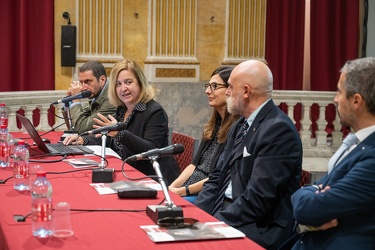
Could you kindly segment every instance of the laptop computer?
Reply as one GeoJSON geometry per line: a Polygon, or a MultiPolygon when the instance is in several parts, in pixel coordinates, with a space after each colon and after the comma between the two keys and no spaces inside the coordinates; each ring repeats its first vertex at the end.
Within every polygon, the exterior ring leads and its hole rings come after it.
{"type": "Polygon", "coordinates": [[[61,143],[51,144],[53,143],[44,143],[41,137],[34,126],[28,118],[17,113],[16,114],[16,115],[26,130],[37,146],[41,151],[55,155],[77,155],[90,154],[94,153],[94,151],[84,146],[70,145],[65,145],[61,143]]]}

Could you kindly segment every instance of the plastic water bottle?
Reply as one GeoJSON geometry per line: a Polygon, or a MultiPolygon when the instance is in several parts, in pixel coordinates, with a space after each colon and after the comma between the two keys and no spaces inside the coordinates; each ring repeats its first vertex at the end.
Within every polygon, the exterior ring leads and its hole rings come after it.
{"type": "Polygon", "coordinates": [[[11,135],[8,131],[8,143],[9,151],[9,155],[12,156],[14,155],[14,149],[16,144],[15,140],[12,135],[12,133],[11,135]]]}
{"type": "Polygon", "coordinates": [[[6,125],[0,125],[0,167],[3,168],[8,167],[9,165],[10,160],[9,147],[9,135],[6,125]]]}
{"type": "Polygon", "coordinates": [[[8,112],[7,108],[6,108],[4,103],[1,103],[0,106],[0,125],[6,125],[7,128],[8,126],[8,112]]]}
{"type": "Polygon", "coordinates": [[[13,185],[14,189],[21,191],[28,190],[29,188],[29,152],[26,146],[25,147],[25,142],[21,140],[19,140],[17,145],[14,150],[13,159],[13,185]]]}
{"type": "Polygon", "coordinates": [[[32,207],[32,232],[33,236],[40,238],[46,238],[52,236],[53,232],[52,227],[52,187],[49,181],[47,180],[45,171],[38,171],[37,174],[37,178],[33,185],[31,189],[32,207]]]}

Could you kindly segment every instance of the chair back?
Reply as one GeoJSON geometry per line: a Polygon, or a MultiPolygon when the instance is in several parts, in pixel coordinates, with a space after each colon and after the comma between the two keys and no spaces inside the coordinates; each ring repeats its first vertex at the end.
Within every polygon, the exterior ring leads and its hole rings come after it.
{"type": "Polygon", "coordinates": [[[188,135],[176,132],[172,132],[172,144],[180,144],[184,145],[184,152],[180,154],[175,155],[175,158],[180,168],[181,173],[192,161],[195,153],[198,148],[198,145],[199,141],[193,137],[192,137],[188,135]]]}
{"type": "Polygon", "coordinates": [[[306,184],[311,184],[312,175],[311,172],[302,169],[300,183],[300,187],[301,187],[306,184]]]}

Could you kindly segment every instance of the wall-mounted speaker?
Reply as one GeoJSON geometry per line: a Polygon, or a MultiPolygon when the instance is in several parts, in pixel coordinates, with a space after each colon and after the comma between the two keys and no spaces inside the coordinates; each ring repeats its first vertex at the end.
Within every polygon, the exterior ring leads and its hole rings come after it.
{"type": "Polygon", "coordinates": [[[72,25],[64,25],[63,27],[62,25],[61,36],[61,66],[74,67],[75,67],[76,63],[76,26],[72,25]]]}

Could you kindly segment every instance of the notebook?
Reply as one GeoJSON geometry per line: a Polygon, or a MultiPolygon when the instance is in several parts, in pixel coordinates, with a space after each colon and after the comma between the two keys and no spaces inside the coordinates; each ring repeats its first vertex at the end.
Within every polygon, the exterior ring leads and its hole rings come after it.
{"type": "Polygon", "coordinates": [[[53,143],[44,143],[42,139],[37,131],[34,126],[28,118],[17,113],[16,114],[16,115],[30,136],[36,144],[37,146],[41,151],[55,155],[75,155],[92,154],[94,151],[84,146],[70,145],[65,145],[61,143],[51,144],[53,143]]]}

